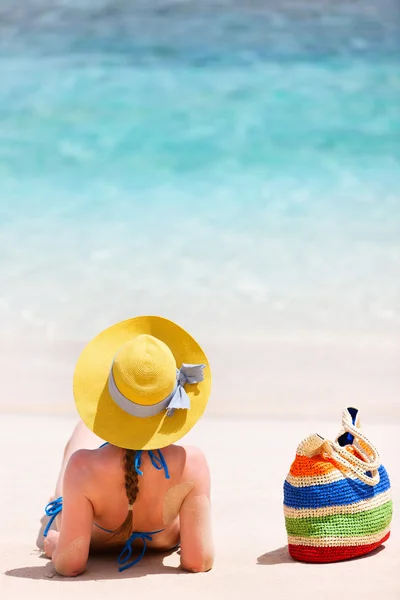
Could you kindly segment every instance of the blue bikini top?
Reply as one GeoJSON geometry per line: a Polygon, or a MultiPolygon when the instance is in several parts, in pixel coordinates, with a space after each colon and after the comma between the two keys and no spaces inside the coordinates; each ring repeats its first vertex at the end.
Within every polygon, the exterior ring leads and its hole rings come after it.
{"type": "MultiPolygon", "coordinates": [[[[140,532],[136,531],[132,532],[129,538],[126,542],[118,558],[119,570],[121,572],[139,563],[145,554],[147,547],[147,541],[152,541],[152,536],[163,531],[163,529],[151,532],[140,532]],[[143,542],[143,547],[139,556],[134,560],[128,563],[133,551],[131,543],[140,538],[143,542]]],[[[43,533],[44,537],[46,537],[56,517],[62,510],[63,499],[61,495],[60,497],[48,503],[45,509],[46,515],[50,517],[49,521],[43,533]]],[[[161,450],[150,450],[147,451],[153,467],[158,470],[164,470],[165,478],[169,479],[170,477],[167,465],[161,450]]],[[[141,466],[143,450],[136,451],[133,467],[139,476],[144,476],[140,468],[141,466]]],[[[98,528],[110,534],[115,533],[115,531],[109,530],[93,523],[98,528]]],[[[105,442],[100,448],[106,446],[109,442],[105,442]]]]}

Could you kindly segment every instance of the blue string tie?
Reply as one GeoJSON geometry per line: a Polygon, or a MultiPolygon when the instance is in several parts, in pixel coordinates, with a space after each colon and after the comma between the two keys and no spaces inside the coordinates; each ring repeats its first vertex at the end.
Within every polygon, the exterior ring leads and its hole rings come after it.
{"type": "Polygon", "coordinates": [[[137,564],[141,561],[145,554],[147,547],[147,541],[151,541],[153,540],[152,536],[164,530],[159,530],[152,532],[133,532],[129,538],[126,542],[125,545],[118,558],[118,564],[122,566],[119,567],[119,573],[137,564]],[[140,554],[136,559],[131,562],[127,563],[131,557],[133,549],[132,548],[132,543],[137,539],[141,539],[143,542],[143,547],[140,554]]]}
{"type": "MultiPolygon", "coordinates": [[[[153,466],[156,470],[164,470],[166,479],[170,479],[170,477],[168,469],[167,464],[161,451],[159,449],[155,451],[151,450],[147,451],[149,455],[151,462],[153,466]]],[[[136,451],[134,462],[134,468],[137,473],[142,476],[143,472],[140,470],[143,450],[138,450],[140,451],[136,451]]]]}
{"type": "Polygon", "coordinates": [[[54,521],[57,516],[62,510],[62,496],[48,503],[45,508],[45,514],[50,517],[50,519],[43,533],[44,537],[47,537],[49,531],[54,521]]]}

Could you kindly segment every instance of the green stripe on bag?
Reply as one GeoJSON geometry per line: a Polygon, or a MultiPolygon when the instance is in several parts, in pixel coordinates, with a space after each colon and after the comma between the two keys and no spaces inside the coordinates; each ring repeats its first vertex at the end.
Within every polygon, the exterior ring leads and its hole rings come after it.
{"type": "Polygon", "coordinates": [[[364,511],[354,514],[343,514],[301,518],[285,518],[286,526],[288,535],[307,537],[318,537],[337,536],[347,537],[351,536],[373,534],[388,527],[391,521],[392,513],[392,501],[389,501],[384,504],[374,509],[364,511]]]}

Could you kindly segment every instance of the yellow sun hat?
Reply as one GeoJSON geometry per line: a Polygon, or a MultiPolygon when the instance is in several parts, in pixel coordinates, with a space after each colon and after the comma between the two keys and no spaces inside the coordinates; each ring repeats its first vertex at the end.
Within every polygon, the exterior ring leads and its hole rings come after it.
{"type": "Polygon", "coordinates": [[[105,441],[122,448],[138,450],[160,449],[175,442],[184,436],[201,417],[206,407],[211,389],[211,373],[206,355],[196,341],[183,329],[173,322],[158,316],[142,316],[120,322],[108,328],[94,338],[83,350],[77,362],[74,376],[73,391],[76,405],[79,415],[88,428],[105,441]]]}

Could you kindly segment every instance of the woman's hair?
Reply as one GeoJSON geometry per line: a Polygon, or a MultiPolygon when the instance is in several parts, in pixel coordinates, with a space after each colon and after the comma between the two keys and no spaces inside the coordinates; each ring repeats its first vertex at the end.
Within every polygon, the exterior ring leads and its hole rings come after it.
{"type": "MultiPolygon", "coordinates": [[[[125,484],[126,495],[128,499],[129,505],[133,505],[136,501],[139,490],[138,478],[138,474],[135,469],[134,464],[136,452],[135,450],[126,449],[124,453],[124,462],[125,484]]],[[[119,528],[115,531],[114,535],[129,537],[132,532],[132,510],[130,509],[125,520],[119,528]]]]}

